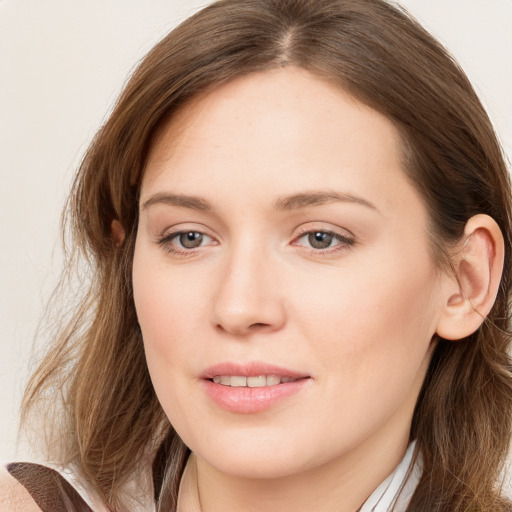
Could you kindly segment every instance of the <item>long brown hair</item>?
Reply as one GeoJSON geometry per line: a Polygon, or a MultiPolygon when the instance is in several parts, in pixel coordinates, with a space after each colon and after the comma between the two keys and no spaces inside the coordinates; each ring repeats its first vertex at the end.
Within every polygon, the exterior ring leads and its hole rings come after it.
{"type": "Polygon", "coordinates": [[[149,148],[159,126],[195,95],[241,75],[280,66],[297,66],[337,85],[393,121],[402,137],[406,174],[422,197],[429,213],[432,254],[439,266],[449,265],[448,248],[461,238],[467,219],[482,212],[495,218],[504,236],[506,250],[503,276],[495,306],[481,327],[463,343],[437,339],[431,363],[413,418],[411,434],[423,459],[424,473],[407,510],[435,512],[510,510],[497,485],[509,445],[512,413],[511,363],[508,357],[511,283],[511,192],[505,161],[489,120],[466,76],[442,46],[405,12],[382,0],[220,0],[187,20],[161,41],[141,63],[85,155],[74,184],[67,211],[76,251],[85,256],[91,267],[91,285],[83,301],[30,382],[25,401],[25,411],[62,383],[64,412],[56,428],[62,445],[60,455],[63,463],[76,462],[83,476],[113,510],[123,510],[122,486],[149,454],[154,460],[155,487],[162,488],[158,502],[168,510],[175,510],[177,489],[188,451],[166,418],[156,398],[145,362],[142,339],[134,308],[131,280],[132,257],[137,230],[139,186],[149,148]],[[112,240],[111,223],[116,218],[123,224],[127,236],[121,248],[112,240]]]}

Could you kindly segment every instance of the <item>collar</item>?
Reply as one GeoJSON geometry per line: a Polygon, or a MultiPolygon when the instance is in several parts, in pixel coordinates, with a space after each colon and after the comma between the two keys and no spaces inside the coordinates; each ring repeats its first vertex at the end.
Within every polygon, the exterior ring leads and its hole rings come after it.
{"type": "Polygon", "coordinates": [[[416,441],[410,442],[410,444],[403,458],[393,471],[375,490],[361,507],[359,512],[404,512],[416,488],[422,473],[422,463],[420,455],[412,467],[416,441]]]}

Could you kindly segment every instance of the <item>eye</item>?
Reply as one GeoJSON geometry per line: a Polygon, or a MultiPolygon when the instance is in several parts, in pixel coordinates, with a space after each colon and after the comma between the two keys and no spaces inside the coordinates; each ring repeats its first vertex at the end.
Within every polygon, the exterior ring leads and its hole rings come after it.
{"type": "Polygon", "coordinates": [[[164,246],[169,252],[184,253],[192,250],[212,243],[213,239],[204,233],[191,230],[181,231],[168,234],[162,237],[158,242],[159,244],[164,246]]]}
{"type": "Polygon", "coordinates": [[[330,233],[317,231],[318,232],[307,233],[307,239],[308,243],[315,249],[325,249],[331,246],[333,242],[338,242],[334,235],[330,233]]]}
{"type": "Polygon", "coordinates": [[[354,239],[344,235],[330,231],[322,230],[312,230],[304,233],[297,238],[294,245],[298,245],[310,248],[316,251],[324,251],[328,249],[343,248],[354,244],[354,239]]]}
{"type": "Polygon", "coordinates": [[[186,232],[176,234],[173,240],[177,241],[181,247],[189,249],[195,248],[201,246],[202,242],[205,237],[206,236],[201,233],[193,231],[191,231],[184,233],[186,232]]]}

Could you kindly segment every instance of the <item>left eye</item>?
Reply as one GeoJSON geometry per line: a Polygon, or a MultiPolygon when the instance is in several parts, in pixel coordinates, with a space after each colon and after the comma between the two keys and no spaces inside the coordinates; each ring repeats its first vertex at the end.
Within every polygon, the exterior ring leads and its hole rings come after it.
{"type": "Polygon", "coordinates": [[[327,249],[342,244],[349,245],[353,244],[353,240],[333,232],[325,231],[311,231],[302,235],[298,240],[301,243],[298,245],[305,245],[317,250],[327,249]]]}
{"type": "Polygon", "coordinates": [[[177,245],[180,249],[193,249],[199,247],[205,243],[207,243],[212,240],[210,237],[202,233],[194,231],[188,231],[186,232],[181,232],[175,233],[167,238],[167,242],[177,245]]]}

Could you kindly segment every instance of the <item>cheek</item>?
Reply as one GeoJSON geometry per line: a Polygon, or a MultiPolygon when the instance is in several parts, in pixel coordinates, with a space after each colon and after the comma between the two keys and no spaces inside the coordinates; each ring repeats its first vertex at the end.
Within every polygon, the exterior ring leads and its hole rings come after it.
{"type": "Polygon", "coordinates": [[[184,302],[177,299],[175,294],[169,294],[169,287],[157,280],[152,279],[152,271],[148,268],[143,280],[136,284],[134,275],[134,291],[137,313],[143,337],[144,347],[147,365],[155,393],[168,419],[183,438],[190,439],[190,433],[196,432],[201,424],[201,417],[194,408],[190,408],[190,382],[194,377],[187,363],[194,359],[197,348],[190,340],[194,338],[194,317],[190,315],[190,308],[185,307],[184,302]]]}
{"type": "Polygon", "coordinates": [[[193,282],[186,286],[176,280],[165,264],[155,257],[143,246],[136,246],[134,257],[133,276],[134,300],[139,324],[142,332],[148,368],[156,393],[168,415],[168,406],[174,405],[178,383],[176,377],[179,373],[176,368],[182,373],[187,370],[186,362],[193,353],[194,347],[186,341],[192,339],[197,328],[198,316],[190,306],[195,291],[193,282]]]}
{"type": "Polygon", "coordinates": [[[361,407],[361,414],[373,407],[378,395],[381,407],[397,405],[422,380],[437,319],[436,294],[436,274],[427,259],[420,254],[408,259],[411,263],[403,264],[393,251],[387,259],[382,252],[380,261],[373,261],[371,265],[362,264],[331,276],[301,283],[305,290],[295,290],[294,295],[304,299],[295,301],[296,310],[294,316],[300,320],[301,338],[309,339],[320,366],[320,373],[333,396],[343,404],[351,403],[354,408],[361,407]]]}
{"type": "Polygon", "coordinates": [[[137,315],[146,343],[156,350],[171,346],[180,347],[178,340],[189,339],[197,327],[200,316],[199,311],[202,305],[197,298],[206,291],[203,279],[191,279],[189,274],[181,270],[173,271],[166,260],[142,243],[135,249],[133,269],[133,276],[134,298],[137,315]]]}

